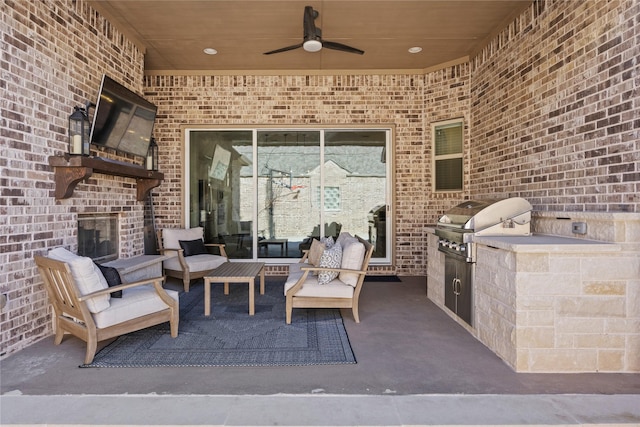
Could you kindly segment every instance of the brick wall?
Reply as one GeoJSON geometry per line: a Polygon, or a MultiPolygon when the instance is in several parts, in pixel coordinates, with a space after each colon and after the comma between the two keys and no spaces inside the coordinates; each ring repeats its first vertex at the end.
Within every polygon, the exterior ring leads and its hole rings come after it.
{"type": "MultiPolygon", "coordinates": [[[[155,132],[160,146],[160,166],[167,180],[153,191],[159,225],[182,225],[182,150],[184,138],[180,126],[197,124],[218,125],[303,124],[318,125],[365,124],[395,124],[395,267],[399,274],[426,274],[425,225],[462,198],[495,195],[527,197],[538,211],[607,211],[640,212],[640,158],[638,73],[639,1],[537,1],[469,63],[418,75],[263,76],[146,76],[143,83],[143,53],[82,1],[45,1],[5,0],[0,6],[2,56],[0,61],[2,97],[0,127],[3,156],[0,160],[0,292],[9,294],[11,303],[0,314],[1,339],[0,358],[50,334],[49,308],[32,257],[58,245],[75,250],[77,212],[119,211],[124,224],[123,257],[142,251],[142,204],[135,201],[134,180],[96,174],[86,183],[79,184],[72,198],[58,201],[53,198],[53,176],[46,157],[66,151],[67,120],[73,105],[95,98],[101,74],[106,72],[136,92],[142,92],[161,108],[155,132]],[[465,164],[469,169],[463,193],[430,193],[431,122],[456,117],[465,118],[465,164]]],[[[100,156],[116,157],[101,151],[100,156]]]]}
{"type": "Polygon", "coordinates": [[[425,209],[424,224],[435,224],[441,214],[470,196],[469,170],[471,166],[473,142],[470,131],[470,124],[471,116],[469,106],[471,95],[471,78],[470,67],[469,63],[464,63],[426,74],[425,91],[424,118],[425,123],[423,137],[425,152],[425,179],[423,190],[428,200],[425,209]],[[431,167],[433,146],[431,125],[435,122],[449,120],[463,117],[464,122],[463,139],[464,147],[463,168],[465,172],[463,179],[463,191],[443,192],[432,191],[433,185],[431,167]]]}
{"type": "MultiPolygon", "coordinates": [[[[49,248],[63,246],[73,251],[77,249],[76,221],[78,212],[119,212],[121,224],[121,256],[128,257],[143,250],[143,203],[135,201],[135,180],[95,174],[86,182],[78,185],[71,199],[57,200],[53,197],[53,175],[47,160],[49,156],[63,154],[67,149],[68,118],[75,105],[83,105],[87,99],[95,102],[102,74],[107,73],[139,93],[142,86],[143,54],[83,1],[42,1],[6,0],[0,6],[0,44],[2,48],[0,87],[2,91],[0,125],[2,152],[0,164],[0,292],[8,294],[10,303],[0,312],[0,358],[52,333],[50,309],[44,289],[33,260],[33,255],[46,253],[49,248]]],[[[99,156],[118,158],[109,153],[101,152],[99,156]]]]}
{"type": "Polygon", "coordinates": [[[553,211],[597,211],[640,212],[640,96],[638,89],[640,2],[631,0],[595,1],[566,1],[555,0],[536,3],[501,33],[472,61],[471,108],[472,112],[471,135],[473,148],[471,161],[470,192],[475,195],[521,196],[530,200],[536,210],[553,211]]]}
{"type": "Polygon", "coordinates": [[[159,108],[155,134],[159,147],[161,165],[166,179],[154,193],[155,214],[158,227],[180,226],[182,222],[183,181],[182,156],[184,138],[180,126],[217,125],[300,125],[333,126],[360,124],[365,125],[395,125],[395,164],[396,262],[389,272],[404,274],[423,274],[426,262],[424,248],[426,244],[423,229],[427,197],[424,189],[426,156],[423,141],[423,121],[422,116],[424,75],[368,75],[248,76],[162,76],[145,77],[145,96],[159,108]]]}

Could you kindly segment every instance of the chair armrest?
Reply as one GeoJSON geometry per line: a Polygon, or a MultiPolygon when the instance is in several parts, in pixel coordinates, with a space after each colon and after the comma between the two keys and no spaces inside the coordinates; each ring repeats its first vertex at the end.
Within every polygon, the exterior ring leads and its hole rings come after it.
{"type": "Polygon", "coordinates": [[[159,249],[160,254],[170,256],[178,256],[184,252],[184,250],[182,249],[159,249]],[[175,254],[171,254],[174,252],[175,252],[175,254]]]}
{"type": "Polygon", "coordinates": [[[111,287],[80,296],[78,299],[80,301],[85,301],[94,297],[111,294],[113,292],[145,285],[152,284],[158,289],[158,284],[162,290],[162,284],[165,279],[164,275],[159,277],[146,279],[139,281],[119,285],[111,287]]]}
{"type": "Polygon", "coordinates": [[[287,299],[291,299],[295,293],[297,293],[303,286],[304,282],[305,282],[310,271],[309,270],[305,270],[294,286],[293,286],[287,291],[285,295],[287,299]]]}
{"type": "Polygon", "coordinates": [[[218,247],[219,251],[220,251],[220,255],[226,258],[228,258],[227,253],[226,255],[225,244],[223,243],[206,243],[205,246],[210,247],[218,247]]]}
{"type": "Polygon", "coordinates": [[[365,274],[368,272],[365,270],[347,269],[341,268],[337,268],[319,267],[311,266],[309,267],[301,267],[301,270],[307,272],[319,272],[326,271],[342,273],[343,272],[348,273],[361,274],[365,274]]]}

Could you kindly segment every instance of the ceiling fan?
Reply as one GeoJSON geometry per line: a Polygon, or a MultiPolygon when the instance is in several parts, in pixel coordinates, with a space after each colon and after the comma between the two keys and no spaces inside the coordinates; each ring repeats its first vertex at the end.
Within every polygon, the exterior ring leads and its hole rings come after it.
{"type": "Polygon", "coordinates": [[[263,54],[268,55],[293,50],[301,47],[308,52],[316,52],[324,48],[363,55],[365,51],[339,43],[323,40],[321,34],[321,29],[316,27],[314,22],[320,13],[318,11],[314,10],[312,6],[306,6],[304,11],[303,24],[303,42],[295,45],[285,47],[267,52],[263,54]]]}

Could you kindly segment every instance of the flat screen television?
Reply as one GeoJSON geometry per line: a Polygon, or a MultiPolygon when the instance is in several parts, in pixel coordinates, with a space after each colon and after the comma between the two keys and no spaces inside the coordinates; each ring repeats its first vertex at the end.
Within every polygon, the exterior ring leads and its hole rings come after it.
{"type": "Polygon", "coordinates": [[[146,156],[152,133],[157,110],[156,106],[114,80],[107,75],[103,75],[91,128],[91,141],[94,145],[109,147],[117,151],[143,157],[146,156]]]}

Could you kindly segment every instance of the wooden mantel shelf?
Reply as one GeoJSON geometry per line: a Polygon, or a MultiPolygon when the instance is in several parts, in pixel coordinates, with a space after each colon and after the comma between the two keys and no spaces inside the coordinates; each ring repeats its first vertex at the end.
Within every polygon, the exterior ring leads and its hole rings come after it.
{"type": "Polygon", "coordinates": [[[55,187],[55,195],[56,199],[63,199],[71,197],[76,186],[79,182],[90,177],[95,172],[110,175],[125,177],[135,178],[137,182],[137,200],[141,202],[145,200],[150,190],[160,185],[164,177],[163,173],[155,171],[150,171],[141,166],[109,159],[105,159],[97,157],[75,156],[64,155],[66,156],[50,156],[48,160],[49,164],[54,167],[55,187]]]}

